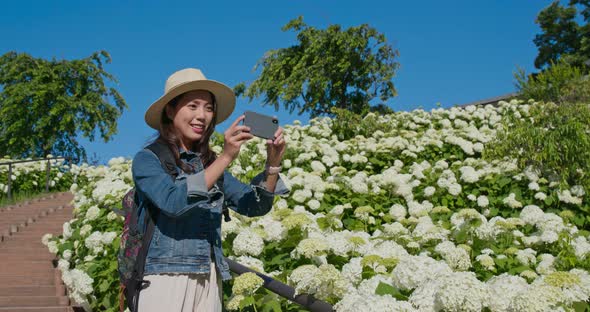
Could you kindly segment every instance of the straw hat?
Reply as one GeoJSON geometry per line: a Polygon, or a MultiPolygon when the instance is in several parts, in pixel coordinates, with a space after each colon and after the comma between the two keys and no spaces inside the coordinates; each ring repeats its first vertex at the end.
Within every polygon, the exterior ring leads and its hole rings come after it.
{"type": "Polygon", "coordinates": [[[207,90],[214,94],[216,102],[216,108],[217,112],[216,123],[218,124],[222,122],[230,116],[234,109],[236,100],[233,90],[224,84],[213,80],[208,80],[199,69],[191,68],[186,68],[172,74],[167,80],[165,85],[164,94],[149,107],[145,114],[145,121],[150,127],[160,131],[160,124],[162,111],[166,104],[177,96],[190,91],[197,90],[207,90]]]}

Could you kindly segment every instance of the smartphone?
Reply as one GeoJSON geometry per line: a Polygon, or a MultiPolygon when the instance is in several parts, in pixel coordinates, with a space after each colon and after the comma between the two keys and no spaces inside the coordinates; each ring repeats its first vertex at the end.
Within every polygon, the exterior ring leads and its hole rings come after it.
{"type": "Polygon", "coordinates": [[[243,121],[246,126],[250,127],[250,133],[253,135],[261,138],[274,140],[274,136],[279,126],[278,119],[274,117],[258,113],[251,111],[247,111],[244,113],[245,117],[243,121]]]}

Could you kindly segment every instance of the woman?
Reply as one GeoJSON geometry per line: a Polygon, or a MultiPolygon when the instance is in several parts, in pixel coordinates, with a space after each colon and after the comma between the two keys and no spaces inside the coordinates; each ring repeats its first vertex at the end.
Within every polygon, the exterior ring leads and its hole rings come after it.
{"type": "Polygon", "coordinates": [[[231,278],[221,247],[221,223],[222,207],[224,203],[237,212],[247,216],[258,216],[266,214],[272,207],[274,195],[286,195],[289,191],[279,177],[280,165],[286,147],[282,128],[277,129],[274,140],[267,140],[267,154],[266,169],[252,180],[251,185],[243,184],[225,170],[238,155],[242,144],[253,138],[248,127],[239,124],[244,117],[238,117],[224,133],[223,152],[217,157],[209,146],[209,140],[217,124],[228,118],[235,107],[235,96],[230,88],[218,82],[206,79],[200,70],[190,68],[176,72],[167,79],[164,95],[148,108],[145,119],[149,126],[159,131],[158,141],[169,147],[175,158],[178,175],[174,180],[163,168],[157,156],[151,150],[143,149],[134,157],[132,169],[140,211],[139,220],[143,220],[143,214],[149,211],[156,224],[146,260],[144,279],[150,282],[148,287],[141,291],[138,306],[139,312],[154,311],[222,311],[222,281],[231,278]],[[222,178],[222,187],[215,182],[222,178]]]}

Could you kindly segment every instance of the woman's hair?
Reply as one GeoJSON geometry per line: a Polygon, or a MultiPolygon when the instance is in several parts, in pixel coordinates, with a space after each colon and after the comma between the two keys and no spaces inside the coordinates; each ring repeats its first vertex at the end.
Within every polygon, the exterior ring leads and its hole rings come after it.
{"type": "MultiPolygon", "coordinates": [[[[179,147],[180,143],[180,139],[176,134],[173,122],[166,114],[166,107],[162,110],[160,128],[159,134],[155,141],[158,141],[167,145],[171,150],[175,160],[175,162],[185,173],[193,173],[195,169],[191,166],[186,164],[180,160],[179,147]]],[[[191,151],[200,153],[201,160],[205,168],[209,166],[216,158],[216,154],[211,149],[209,145],[209,140],[215,129],[217,113],[217,103],[214,94],[208,91],[211,96],[214,110],[213,118],[204,133],[201,140],[196,142],[190,147],[191,151]]],[[[171,106],[171,108],[175,109],[184,93],[172,99],[166,106],[171,106]]]]}

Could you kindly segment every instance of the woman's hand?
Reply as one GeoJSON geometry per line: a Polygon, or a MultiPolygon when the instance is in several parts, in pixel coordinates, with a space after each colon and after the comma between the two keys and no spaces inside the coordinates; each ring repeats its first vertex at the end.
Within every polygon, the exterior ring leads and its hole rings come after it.
{"type": "Polygon", "coordinates": [[[236,159],[239,153],[241,145],[249,140],[253,138],[253,136],[250,132],[250,128],[243,125],[239,125],[239,122],[243,120],[246,116],[242,115],[235,120],[232,124],[224,133],[224,146],[222,154],[222,157],[225,157],[232,161],[236,159]]]}
{"type": "Polygon", "coordinates": [[[283,134],[283,128],[279,126],[274,136],[276,138],[273,140],[267,139],[267,164],[270,166],[276,167],[280,166],[281,161],[283,156],[286,149],[286,143],[283,134]]]}

